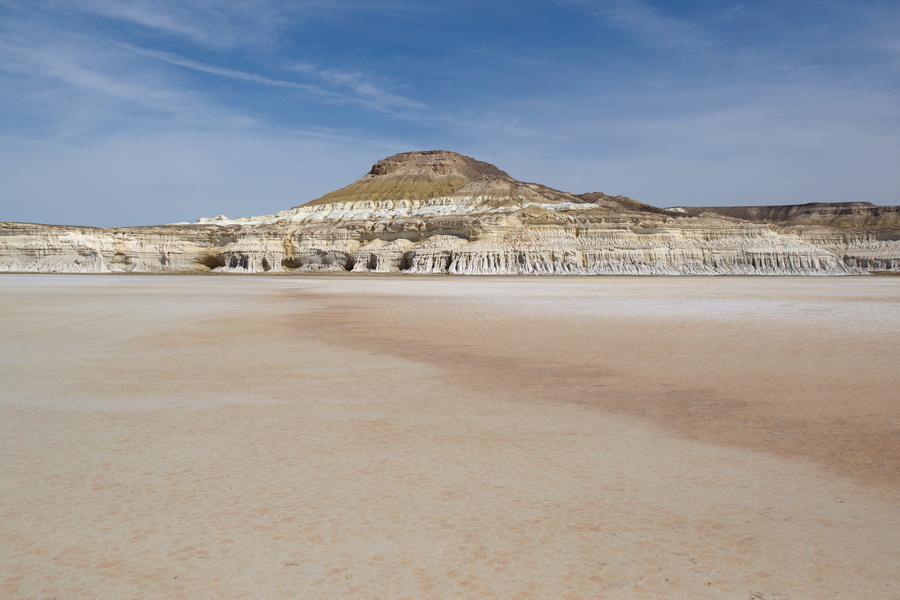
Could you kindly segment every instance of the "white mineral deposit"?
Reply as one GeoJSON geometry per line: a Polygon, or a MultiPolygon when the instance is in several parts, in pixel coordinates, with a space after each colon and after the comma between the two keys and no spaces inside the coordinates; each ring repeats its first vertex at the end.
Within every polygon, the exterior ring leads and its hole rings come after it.
{"type": "Polygon", "coordinates": [[[0,287],[0,597],[12,599],[145,599],[448,598],[897,599],[900,552],[900,459],[897,442],[900,336],[900,277],[794,278],[683,278],[218,277],[79,275],[4,275],[0,287]]]}

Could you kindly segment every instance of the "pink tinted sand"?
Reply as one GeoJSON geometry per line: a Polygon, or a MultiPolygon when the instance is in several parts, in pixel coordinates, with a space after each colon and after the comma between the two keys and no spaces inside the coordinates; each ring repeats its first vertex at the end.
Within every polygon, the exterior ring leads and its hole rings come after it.
{"type": "Polygon", "coordinates": [[[0,388],[0,598],[895,598],[900,596],[898,470],[900,278],[803,279],[627,279],[108,277],[7,276],[0,279],[0,329],[3,375],[0,388]]]}

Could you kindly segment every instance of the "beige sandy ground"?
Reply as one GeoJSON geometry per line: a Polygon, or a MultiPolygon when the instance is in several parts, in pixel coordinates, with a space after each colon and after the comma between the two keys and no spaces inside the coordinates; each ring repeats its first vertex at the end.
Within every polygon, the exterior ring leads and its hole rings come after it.
{"type": "Polygon", "coordinates": [[[594,278],[590,279],[3,276],[0,290],[0,599],[285,598],[558,598],[875,599],[900,597],[900,360],[900,278],[594,278]]]}

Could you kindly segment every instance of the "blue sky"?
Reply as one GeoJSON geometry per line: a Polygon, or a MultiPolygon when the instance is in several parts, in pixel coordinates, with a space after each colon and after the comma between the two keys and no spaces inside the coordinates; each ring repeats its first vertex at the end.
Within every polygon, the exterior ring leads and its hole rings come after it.
{"type": "Polygon", "coordinates": [[[629,196],[658,206],[764,204],[860,200],[883,204],[900,204],[900,4],[895,0],[670,1],[630,0],[520,0],[433,2],[406,0],[0,0],[0,220],[111,226],[188,221],[221,213],[234,217],[270,213],[302,203],[356,180],[379,158],[411,149],[448,149],[493,163],[518,178],[577,193],[596,191],[629,196]]]}

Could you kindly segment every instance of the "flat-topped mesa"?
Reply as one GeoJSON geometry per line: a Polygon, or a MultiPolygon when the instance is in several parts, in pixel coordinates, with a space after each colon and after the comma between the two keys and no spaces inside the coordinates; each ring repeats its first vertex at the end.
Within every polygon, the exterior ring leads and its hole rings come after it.
{"type": "Polygon", "coordinates": [[[826,226],[842,228],[864,228],[878,230],[891,229],[895,230],[900,229],[900,206],[880,206],[867,202],[853,201],[830,203],[810,203],[794,205],[694,207],[678,207],[677,212],[692,215],[715,214],[762,223],[773,223],[783,226],[826,226]]]}
{"type": "Polygon", "coordinates": [[[437,150],[400,153],[378,161],[366,175],[350,185],[325,195],[302,206],[308,207],[329,204],[342,204],[364,202],[421,202],[438,198],[446,198],[456,203],[491,200],[502,202],[584,202],[577,197],[535,184],[527,184],[516,180],[495,166],[454,152],[437,150]]]}

